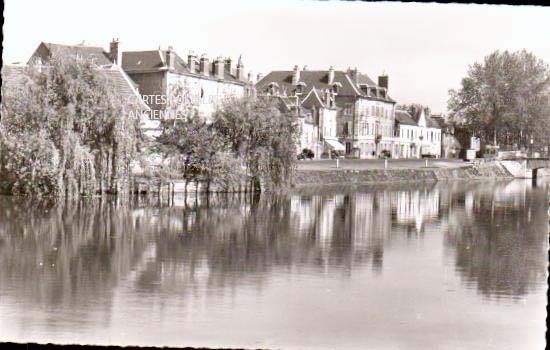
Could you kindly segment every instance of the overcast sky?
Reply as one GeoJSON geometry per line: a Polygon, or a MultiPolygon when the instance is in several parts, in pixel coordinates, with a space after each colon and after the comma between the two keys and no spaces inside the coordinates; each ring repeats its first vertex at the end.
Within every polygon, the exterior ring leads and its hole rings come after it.
{"type": "Polygon", "coordinates": [[[311,69],[327,69],[331,65],[340,70],[355,67],[375,79],[384,72],[389,75],[389,89],[391,96],[400,103],[418,102],[430,106],[434,112],[445,112],[449,89],[458,87],[469,65],[497,49],[519,50],[525,48],[550,64],[550,7],[510,6],[382,3],[281,1],[211,1],[207,0],[185,1],[95,1],[53,0],[45,1],[5,0],[4,47],[3,56],[4,62],[26,61],[41,41],[66,44],[76,44],[83,41],[91,45],[102,46],[107,50],[111,38],[118,37],[124,50],[155,49],[171,45],[184,58],[190,49],[199,54],[205,52],[212,56],[220,55],[237,57],[241,53],[247,70],[266,73],[272,70],[291,70],[294,65],[306,65],[311,69]]]}

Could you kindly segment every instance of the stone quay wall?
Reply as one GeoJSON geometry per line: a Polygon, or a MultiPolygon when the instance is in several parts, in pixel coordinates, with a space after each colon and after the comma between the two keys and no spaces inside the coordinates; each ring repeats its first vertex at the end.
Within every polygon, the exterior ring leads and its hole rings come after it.
{"type": "Polygon", "coordinates": [[[509,172],[498,162],[475,165],[470,165],[458,168],[429,168],[407,169],[379,169],[357,170],[342,169],[320,170],[301,170],[297,172],[294,182],[295,187],[331,184],[360,184],[365,183],[398,182],[433,181],[452,180],[485,179],[511,179],[515,177],[509,172]]]}

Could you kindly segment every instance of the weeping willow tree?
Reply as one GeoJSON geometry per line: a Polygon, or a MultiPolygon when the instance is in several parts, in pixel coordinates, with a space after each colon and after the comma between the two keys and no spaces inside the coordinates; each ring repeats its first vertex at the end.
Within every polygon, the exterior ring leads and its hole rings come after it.
{"type": "Polygon", "coordinates": [[[293,113],[280,109],[280,101],[276,99],[257,98],[255,99],[230,99],[213,115],[213,127],[229,147],[234,156],[242,162],[245,168],[246,176],[250,183],[250,188],[255,191],[265,190],[269,191],[285,187],[291,184],[295,171],[295,163],[296,141],[299,135],[299,126],[293,113]]]}
{"type": "Polygon", "coordinates": [[[88,62],[65,57],[52,59],[44,68],[29,66],[17,71],[18,78],[13,81],[3,74],[5,82],[2,86],[2,118],[0,122],[0,187],[5,193],[56,197],[100,193],[105,189],[113,193],[123,192],[128,187],[129,167],[130,160],[135,154],[141,138],[138,119],[132,111],[139,110],[137,102],[126,99],[118,93],[112,80],[105,72],[88,62]]]}

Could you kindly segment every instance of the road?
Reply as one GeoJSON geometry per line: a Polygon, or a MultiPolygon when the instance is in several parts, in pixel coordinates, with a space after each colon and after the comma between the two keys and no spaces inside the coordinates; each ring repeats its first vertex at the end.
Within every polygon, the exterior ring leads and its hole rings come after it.
{"type": "MultiPolygon", "coordinates": [[[[339,168],[344,169],[355,170],[384,169],[384,159],[341,159],[339,162],[339,168]]],[[[336,160],[330,160],[304,160],[298,161],[298,170],[330,170],[336,168],[336,160]]],[[[424,168],[426,164],[425,160],[421,159],[388,159],[388,169],[409,169],[424,168]]],[[[445,168],[462,167],[468,165],[469,163],[462,160],[452,159],[428,159],[428,167],[445,168]]]]}

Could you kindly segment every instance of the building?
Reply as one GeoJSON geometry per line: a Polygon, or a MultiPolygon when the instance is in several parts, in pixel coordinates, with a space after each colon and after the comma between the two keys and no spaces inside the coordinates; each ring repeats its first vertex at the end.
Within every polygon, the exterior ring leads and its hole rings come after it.
{"type": "Polygon", "coordinates": [[[361,73],[356,69],[344,71],[335,70],[332,66],[327,70],[315,70],[301,69],[296,65],[292,71],[273,71],[257,81],[256,88],[257,94],[263,94],[287,96],[297,96],[301,102],[314,90],[321,93],[328,91],[334,95],[334,108],[336,112],[336,139],[327,144],[332,144],[339,149],[344,149],[346,155],[363,158],[374,158],[379,156],[383,150],[391,151],[393,146],[395,102],[388,94],[388,76],[380,76],[376,85],[367,75],[361,73]]]}
{"type": "Polygon", "coordinates": [[[392,155],[393,158],[416,158],[429,157],[440,158],[442,154],[442,130],[438,123],[430,117],[427,117],[423,110],[419,112],[416,118],[406,111],[402,110],[397,110],[395,116],[395,146],[392,155]]]}
{"type": "Polygon", "coordinates": [[[447,118],[441,114],[431,115],[430,117],[433,122],[441,129],[441,135],[442,139],[441,144],[441,158],[458,158],[461,152],[462,146],[457,138],[454,133],[454,127],[447,122],[447,118]]]}
{"type": "Polygon", "coordinates": [[[122,68],[140,87],[140,91],[145,101],[152,109],[152,119],[157,120],[167,117],[166,110],[169,103],[174,100],[173,92],[176,85],[183,84],[187,89],[190,96],[184,97],[194,106],[198,109],[199,115],[208,120],[216,109],[228,98],[234,97],[238,98],[252,95],[252,85],[250,81],[250,74],[245,75],[244,66],[240,56],[235,66],[230,58],[219,57],[212,62],[205,54],[199,57],[192,52],[188,54],[186,59],[181,58],[171,46],[167,50],[129,51],[122,53],[122,68]]]}
{"type": "Polygon", "coordinates": [[[331,158],[334,152],[344,152],[345,148],[342,144],[338,142],[337,131],[337,111],[335,103],[335,96],[333,92],[328,90],[322,91],[313,88],[301,101],[301,114],[305,127],[303,127],[302,137],[306,136],[306,140],[313,139],[313,143],[308,144],[308,148],[314,152],[316,158],[326,157],[331,158]],[[309,136],[312,131],[315,135],[309,136]],[[313,128],[308,125],[313,125],[313,128]]]}
{"type": "Polygon", "coordinates": [[[407,111],[401,110],[396,110],[395,115],[395,150],[391,157],[396,158],[418,158],[418,147],[415,141],[415,136],[418,126],[412,117],[407,111]]]}
{"type": "MultiPolygon", "coordinates": [[[[145,117],[150,112],[149,106],[144,102],[140,95],[138,86],[124,71],[120,65],[120,53],[118,50],[118,41],[114,40],[110,47],[110,51],[106,51],[101,47],[87,46],[83,44],[77,45],[66,45],[41,42],[28,61],[27,64],[31,65],[46,66],[51,59],[57,57],[69,57],[88,62],[94,65],[108,76],[115,89],[124,100],[131,102],[137,102],[138,107],[145,117]]],[[[147,123],[146,118],[141,123],[145,127],[147,123]]]]}

